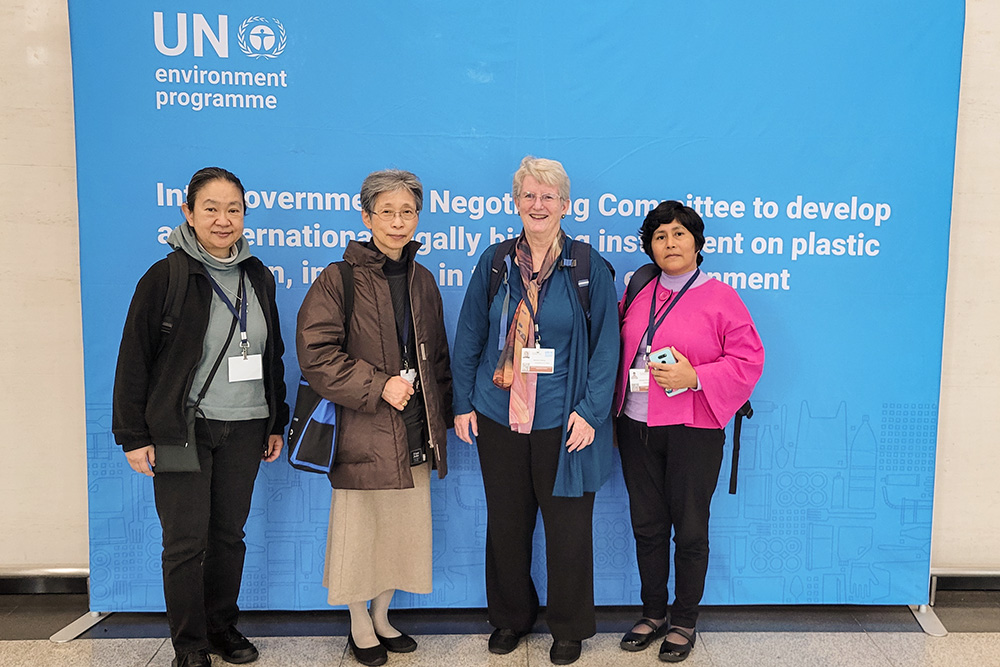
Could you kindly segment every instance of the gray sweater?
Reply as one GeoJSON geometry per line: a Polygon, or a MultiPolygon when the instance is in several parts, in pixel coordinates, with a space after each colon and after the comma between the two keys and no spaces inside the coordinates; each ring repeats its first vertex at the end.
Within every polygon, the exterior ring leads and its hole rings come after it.
{"type": "MultiPolygon", "coordinates": [[[[237,421],[269,417],[262,379],[234,382],[229,381],[228,357],[241,356],[239,324],[228,342],[227,352],[199,407],[208,420],[237,421]]],[[[181,250],[202,263],[210,275],[220,286],[232,304],[236,304],[240,276],[239,263],[251,256],[246,240],[241,237],[234,246],[234,254],[227,260],[221,260],[208,253],[197,240],[193,229],[186,223],[182,223],[168,236],[168,243],[172,248],[181,250]]],[[[189,404],[195,402],[221,349],[232,324],[233,315],[222,299],[215,295],[211,304],[209,321],[199,364],[196,370],[189,397],[189,404]]],[[[263,354],[267,333],[265,320],[258,299],[249,281],[245,279],[244,286],[247,293],[247,332],[250,354],[263,354]]]]}

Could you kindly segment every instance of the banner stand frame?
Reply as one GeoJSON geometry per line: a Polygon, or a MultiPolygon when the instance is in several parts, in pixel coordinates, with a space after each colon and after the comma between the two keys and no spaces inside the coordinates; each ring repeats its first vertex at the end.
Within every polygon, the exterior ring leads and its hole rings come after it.
{"type": "Polygon", "coordinates": [[[77,638],[82,634],[112,614],[114,612],[108,612],[90,611],[57,632],[50,636],[49,641],[56,643],[67,643],[77,638]]]}
{"type": "Polygon", "coordinates": [[[920,605],[908,605],[911,612],[920,626],[927,635],[935,637],[943,637],[948,635],[948,632],[943,625],[932,608],[929,605],[924,604],[920,605]]]}

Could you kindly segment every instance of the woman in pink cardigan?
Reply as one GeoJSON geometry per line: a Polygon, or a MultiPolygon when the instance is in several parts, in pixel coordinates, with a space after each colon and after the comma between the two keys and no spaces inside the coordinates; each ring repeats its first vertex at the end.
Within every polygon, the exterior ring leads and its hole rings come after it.
{"type": "Polygon", "coordinates": [[[639,652],[657,638],[666,635],[658,654],[666,662],[684,661],[694,646],[698,606],[703,594],[709,554],[708,524],[710,504],[723,459],[724,427],[751,394],[763,368],[764,350],[751,316],[733,288],[699,271],[705,224],[694,210],[675,201],[665,201],[649,212],[640,230],[644,250],[661,270],[625,308],[624,298],[620,305],[623,347],[614,404],[619,448],[628,493],[640,575],[643,616],[621,640],[621,649],[639,652]],[[667,622],[669,560],[671,529],[674,533],[675,598],[667,622]]]}

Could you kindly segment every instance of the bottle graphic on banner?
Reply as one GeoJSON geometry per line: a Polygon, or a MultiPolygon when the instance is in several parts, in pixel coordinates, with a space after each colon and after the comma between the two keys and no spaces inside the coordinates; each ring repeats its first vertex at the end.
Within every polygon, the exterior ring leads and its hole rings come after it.
{"type": "Polygon", "coordinates": [[[760,439],[759,444],[760,469],[764,470],[771,469],[772,465],[772,459],[774,447],[774,439],[771,430],[771,425],[765,425],[763,434],[760,439]]]}
{"type": "Polygon", "coordinates": [[[832,509],[840,509],[844,508],[845,498],[845,483],[842,475],[839,471],[835,476],[832,483],[832,509]]]}
{"type": "Polygon", "coordinates": [[[877,448],[877,442],[874,433],[871,428],[868,415],[864,415],[852,442],[850,452],[849,486],[848,491],[848,506],[852,509],[870,509],[874,507],[875,495],[877,448]]]}
{"type": "Polygon", "coordinates": [[[815,416],[809,404],[805,400],[801,404],[794,455],[794,464],[796,468],[842,468],[848,465],[846,410],[846,403],[841,400],[833,416],[815,416]]]}

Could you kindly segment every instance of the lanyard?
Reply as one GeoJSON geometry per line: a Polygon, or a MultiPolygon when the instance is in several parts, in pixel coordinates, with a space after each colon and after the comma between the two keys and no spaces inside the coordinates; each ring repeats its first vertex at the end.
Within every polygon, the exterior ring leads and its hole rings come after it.
{"type": "Polygon", "coordinates": [[[534,323],[535,347],[541,347],[540,342],[538,313],[540,313],[542,303],[551,281],[552,275],[542,285],[539,293],[538,302],[538,312],[533,308],[527,293],[528,291],[528,286],[522,284],[523,294],[523,300],[531,316],[534,323]]]}
{"type": "MultiPolygon", "coordinates": [[[[505,296],[502,307],[498,339],[498,350],[503,350],[506,343],[506,339],[509,327],[508,322],[510,298],[509,276],[512,269],[512,263],[509,255],[505,260],[507,273],[504,281],[506,288],[505,296]]],[[[530,301],[527,296],[527,287],[522,283],[522,298],[525,302],[534,321],[535,325],[535,341],[536,347],[540,347],[540,340],[537,314],[531,306],[530,301]]],[[[550,275],[548,280],[542,285],[539,295],[539,311],[540,313],[541,304],[547,291],[550,280],[553,276],[550,275]]]]}
{"type": "Polygon", "coordinates": [[[404,371],[409,369],[409,343],[413,327],[411,305],[409,299],[409,293],[407,290],[407,297],[404,301],[403,326],[401,327],[402,331],[397,333],[399,340],[404,371]]]}
{"type": "Polygon", "coordinates": [[[700,273],[700,269],[696,269],[694,273],[672,300],[667,305],[661,316],[654,322],[656,307],[656,299],[657,293],[660,283],[659,277],[656,278],[650,306],[649,323],[646,332],[646,349],[645,354],[647,361],[652,348],[652,339],[654,334],[662,324],[666,317],[669,313],[698,277],[700,273]]]}
{"type": "Polygon", "coordinates": [[[248,357],[249,346],[247,334],[247,303],[248,299],[244,298],[245,284],[245,272],[242,266],[240,268],[240,278],[238,290],[236,298],[236,306],[232,303],[214,278],[209,273],[208,276],[215,292],[220,298],[239,323],[241,340],[240,345],[244,360],[248,357]]]}

